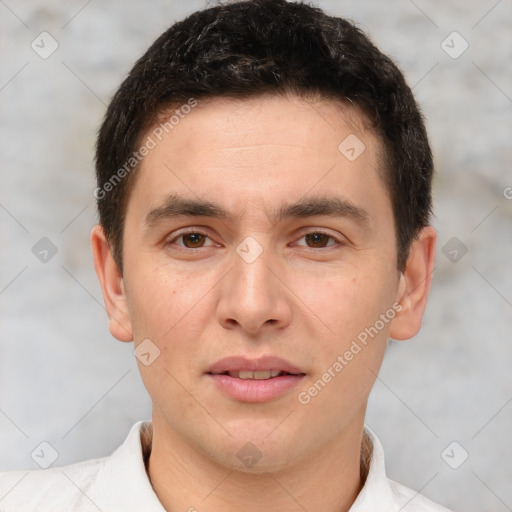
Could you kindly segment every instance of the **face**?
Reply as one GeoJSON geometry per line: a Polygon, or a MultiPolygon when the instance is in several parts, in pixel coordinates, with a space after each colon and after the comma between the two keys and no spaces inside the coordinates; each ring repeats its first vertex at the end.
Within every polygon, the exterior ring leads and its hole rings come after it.
{"type": "Polygon", "coordinates": [[[138,362],[142,378],[154,404],[154,427],[226,466],[240,467],[239,451],[250,441],[263,456],[254,470],[284,467],[333,446],[345,431],[362,427],[367,398],[381,363],[389,334],[401,315],[402,279],[396,268],[396,240],[391,202],[378,169],[379,140],[363,126],[363,117],[356,109],[325,100],[309,103],[294,97],[265,96],[248,100],[220,99],[199,102],[194,109],[159,140],[143,160],[130,196],[125,222],[123,256],[124,271],[120,289],[124,300],[111,307],[128,335],[116,336],[126,341],[132,338],[147,360],[138,362]]]}

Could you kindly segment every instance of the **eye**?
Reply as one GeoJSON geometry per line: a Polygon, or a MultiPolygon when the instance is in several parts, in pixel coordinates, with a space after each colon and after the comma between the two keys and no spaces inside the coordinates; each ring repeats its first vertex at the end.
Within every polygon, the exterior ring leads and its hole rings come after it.
{"type": "Polygon", "coordinates": [[[301,238],[306,240],[307,246],[313,248],[322,248],[331,246],[337,243],[341,244],[341,242],[333,236],[327,233],[320,231],[313,231],[315,232],[308,233],[301,238]],[[335,242],[327,245],[327,243],[330,238],[335,242]]]}
{"type": "Polygon", "coordinates": [[[205,240],[209,238],[207,234],[201,232],[195,231],[190,231],[188,232],[183,232],[169,241],[168,244],[174,244],[178,240],[182,239],[184,243],[180,244],[178,243],[175,245],[189,249],[198,249],[204,247],[205,240]]]}
{"type": "MultiPolygon", "coordinates": [[[[197,231],[191,231],[187,232],[182,232],[176,236],[169,240],[168,244],[175,245],[187,249],[199,249],[213,245],[214,244],[205,245],[206,240],[209,239],[208,235],[205,233],[197,231]],[[181,240],[183,243],[176,243],[181,240]]],[[[343,243],[332,235],[322,231],[315,231],[303,235],[300,240],[305,239],[307,247],[318,249],[337,245],[343,245],[343,243]],[[329,240],[333,241],[329,244],[329,240]]]]}

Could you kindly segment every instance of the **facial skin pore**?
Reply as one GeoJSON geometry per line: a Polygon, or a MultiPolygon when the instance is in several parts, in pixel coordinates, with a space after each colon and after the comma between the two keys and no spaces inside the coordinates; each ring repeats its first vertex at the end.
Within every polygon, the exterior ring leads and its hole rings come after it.
{"type": "Polygon", "coordinates": [[[153,402],[153,442],[148,471],[155,491],[166,510],[224,511],[228,510],[347,511],[361,489],[360,458],[363,425],[368,396],[381,364],[389,336],[400,341],[414,336],[420,328],[433,272],[436,234],[432,227],[424,228],[412,244],[405,272],[397,272],[396,235],[391,202],[379,169],[380,140],[364,126],[364,116],[353,106],[342,106],[329,100],[307,102],[298,98],[269,95],[245,100],[215,98],[201,101],[143,160],[130,195],[125,220],[123,253],[124,273],[120,275],[100,226],[95,227],[91,237],[97,272],[100,280],[113,336],[122,341],[135,341],[135,347],[148,338],[161,352],[149,367],[139,362],[140,374],[153,402]],[[293,388],[266,402],[239,401],[220,390],[208,372],[212,364],[228,356],[242,356],[252,360],[268,355],[282,358],[304,373],[293,388]],[[299,402],[297,395],[313,386],[364,330],[396,305],[401,309],[306,405],[299,402]],[[229,215],[173,215],[172,198],[213,203],[229,215]],[[339,207],[336,214],[280,215],[288,205],[329,198],[339,207]],[[337,147],[352,133],[366,145],[360,156],[351,162],[337,147]],[[239,455],[253,445],[261,457],[254,465],[244,465],[239,455]],[[241,255],[240,246],[262,253],[249,263],[241,255]],[[244,247],[248,236],[256,242],[244,247]]]}

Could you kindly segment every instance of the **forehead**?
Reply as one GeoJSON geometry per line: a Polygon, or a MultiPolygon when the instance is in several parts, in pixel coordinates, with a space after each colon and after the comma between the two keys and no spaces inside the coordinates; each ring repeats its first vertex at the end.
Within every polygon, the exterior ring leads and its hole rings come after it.
{"type": "Polygon", "coordinates": [[[316,147],[320,149],[319,140],[325,139],[325,144],[334,143],[331,148],[338,149],[336,142],[344,131],[366,138],[378,150],[380,144],[372,129],[371,123],[360,107],[351,102],[317,97],[305,98],[289,93],[284,94],[263,94],[246,98],[218,97],[207,98],[198,100],[190,99],[160,112],[156,121],[146,134],[156,139],[157,143],[172,137],[185,150],[202,148],[206,144],[214,142],[218,148],[223,144],[227,147],[231,142],[228,138],[244,138],[254,145],[261,143],[293,143],[305,150],[310,151],[316,147]],[[330,136],[324,139],[328,131],[330,136]]]}
{"type": "MultiPolygon", "coordinates": [[[[197,101],[193,108],[182,108],[178,105],[161,114],[157,122],[145,134],[143,142],[151,140],[153,147],[142,161],[135,181],[136,197],[142,198],[148,209],[162,203],[172,192],[191,197],[215,197],[235,214],[245,210],[249,204],[267,204],[271,210],[279,208],[285,198],[297,200],[311,192],[320,194],[348,188],[354,196],[369,195],[373,191],[385,196],[386,191],[380,176],[380,142],[369,127],[367,119],[357,107],[329,100],[307,100],[292,96],[265,95],[246,99],[218,98],[197,101]]],[[[193,104],[186,100],[182,106],[193,104]]]]}

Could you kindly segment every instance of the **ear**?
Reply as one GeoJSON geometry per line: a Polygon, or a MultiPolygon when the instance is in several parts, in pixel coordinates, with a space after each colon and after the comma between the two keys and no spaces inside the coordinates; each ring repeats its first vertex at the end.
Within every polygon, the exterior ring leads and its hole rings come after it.
{"type": "Polygon", "coordinates": [[[126,342],[133,341],[133,334],[130,317],[128,311],[123,278],[114,259],[103,229],[99,224],[92,229],[91,236],[91,242],[94,260],[95,269],[100,282],[106,308],[109,318],[109,329],[112,335],[120,341],[126,342]]]}
{"type": "Polygon", "coordinates": [[[437,234],[433,227],[428,226],[422,229],[411,245],[405,269],[401,274],[398,292],[396,300],[402,307],[393,320],[390,328],[389,337],[396,340],[406,340],[417,334],[420,329],[430,289],[434,267],[436,242],[437,234]]]}

